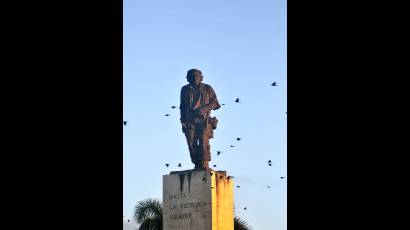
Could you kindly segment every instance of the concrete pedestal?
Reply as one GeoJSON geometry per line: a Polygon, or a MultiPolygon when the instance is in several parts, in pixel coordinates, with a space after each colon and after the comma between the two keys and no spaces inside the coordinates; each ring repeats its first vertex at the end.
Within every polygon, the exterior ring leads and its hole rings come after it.
{"type": "Polygon", "coordinates": [[[233,180],[226,177],[226,172],[222,171],[198,170],[188,170],[184,171],[171,172],[171,175],[163,175],[163,230],[234,230],[233,200],[233,180]]]}

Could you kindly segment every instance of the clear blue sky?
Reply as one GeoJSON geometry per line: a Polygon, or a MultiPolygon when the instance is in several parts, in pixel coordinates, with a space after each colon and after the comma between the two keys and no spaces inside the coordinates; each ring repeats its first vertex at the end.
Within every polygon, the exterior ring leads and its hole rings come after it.
{"type": "Polygon", "coordinates": [[[287,176],[286,158],[287,152],[287,110],[286,51],[287,43],[286,0],[151,0],[124,0],[124,119],[129,122],[124,128],[123,211],[126,218],[132,216],[133,208],[137,202],[146,198],[155,198],[162,199],[162,175],[168,174],[172,170],[184,170],[193,168],[179,120],[179,110],[169,108],[174,105],[178,107],[181,87],[187,83],[185,78],[187,70],[195,67],[203,71],[204,83],[210,84],[214,89],[220,103],[227,104],[212,114],[218,118],[219,123],[211,143],[212,160],[210,165],[217,164],[216,170],[224,170],[236,177],[235,184],[242,186],[234,192],[236,214],[248,222],[255,229],[285,230],[287,226],[287,178],[282,180],[280,176],[287,176]],[[233,103],[238,96],[244,103],[233,103]],[[273,162],[271,168],[266,164],[269,159],[273,162]],[[217,150],[224,151],[220,156],[215,155],[217,150]],[[270,85],[274,81],[278,83],[278,88],[270,85]],[[243,141],[237,142],[235,137],[242,137],[243,141]],[[181,161],[183,168],[175,167],[181,161]],[[165,168],[165,163],[172,164],[169,168],[165,168]],[[172,116],[166,117],[166,112],[172,116]],[[232,143],[235,147],[229,148],[232,143]]]}

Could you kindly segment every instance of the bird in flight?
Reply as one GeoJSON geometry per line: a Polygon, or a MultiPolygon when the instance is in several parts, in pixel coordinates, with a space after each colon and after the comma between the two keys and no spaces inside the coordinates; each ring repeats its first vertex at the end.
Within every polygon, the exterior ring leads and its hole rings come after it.
{"type": "Polygon", "coordinates": [[[237,141],[239,141],[243,138],[236,138],[237,141]]]}
{"type": "Polygon", "coordinates": [[[177,107],[175,106],[171,106],[172,109],[175,109],[177,107]]]}
{"type": "Polygon", "coordinates": [[[167,163],[164,165],[167,167],[169,167],[169,164],[167,163]]]}
{"type": "Polygon", "coordinates": [[[170,116],[170,114],[165,114],[165,116],[170,116]]]}
{"type": "Polygon", "coordinates": [[[239,184],[238,186],[235,187],[240,188],[239,184]]]}
{"type": "Polygon", "coordinates": [[[180,163],[179,162],[178,167],[182,167],[182,164],[180,163]]]}
{"type": "Polygon", "coordinates": [[[278,86],[277,83],[278,82],[274,82],[270,85],[274,86],[278,86]]]}
{"type": "Polygon", "coordinates": [[[282,179],[287,178],[285,177],[279,177],[282,179]]]}
{"type": "Polygon", "coordinates": [[[227,179],[236,178],[233,176],[228,176],[227,179]]]}
{"type": "Polygon", "coordinates": [[[241,102],[239,98],[235,98],[237,99],[233,102],[240,103],[241,103],[241,102]]]}
{"type": "Polygon", "coordinates": [[[217,167],[217,165],[213,165],[213,167],[217,167]]]}
{"type": "Polygon", "coordinates": [[[268,163],[272,163],[271,160],[268,160],[268,163]]]}
{"type": "Polygon", "coordinates": [[[267,188],[272,188],[269,186],[267,186],[267,188]]]}
{"type": "Polygon", "coordinates": [[[125,127],[127,123],[127,121],[123,121],[124,125],[125,127]]]}
{"type": "Polygon", "coordinates": [[[230,145],[230,147],[235,147],[232,145],[230,145]]]}
{"type": "Polygon", "coordinates": [[[244,210],[247,210],[247,207],[244,207],[244,210]]]}
{"type": "Polygon", "coordinates": [[[219,154],[223,152],[221,151],[217,151],[217,155],[221,155],[219,154]]]}

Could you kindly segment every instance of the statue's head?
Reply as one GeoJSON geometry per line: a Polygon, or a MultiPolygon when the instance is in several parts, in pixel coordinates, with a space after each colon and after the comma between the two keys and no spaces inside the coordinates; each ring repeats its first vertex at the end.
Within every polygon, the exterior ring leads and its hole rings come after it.
{"type": "Polygon", "coordinates": [[[200,70],[196,69],[192,69],[187,72],[187,76],[186,77],[188,82],[192,85],[197,86],[201,83],[203,79],[202,72],[200,70]]]}

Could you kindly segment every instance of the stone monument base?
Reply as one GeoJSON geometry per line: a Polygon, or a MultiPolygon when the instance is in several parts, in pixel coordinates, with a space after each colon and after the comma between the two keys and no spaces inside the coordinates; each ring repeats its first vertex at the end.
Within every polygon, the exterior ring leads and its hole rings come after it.
{"type": "Polygon", "coordinates": [[[214,171],[210,169],[194,169],[196,170],[176,171],[171,172],[170,175],[163,175],[163,230],[234,230],[233,197],[233,180],[227,178],[226,171],[214,171]]]}

